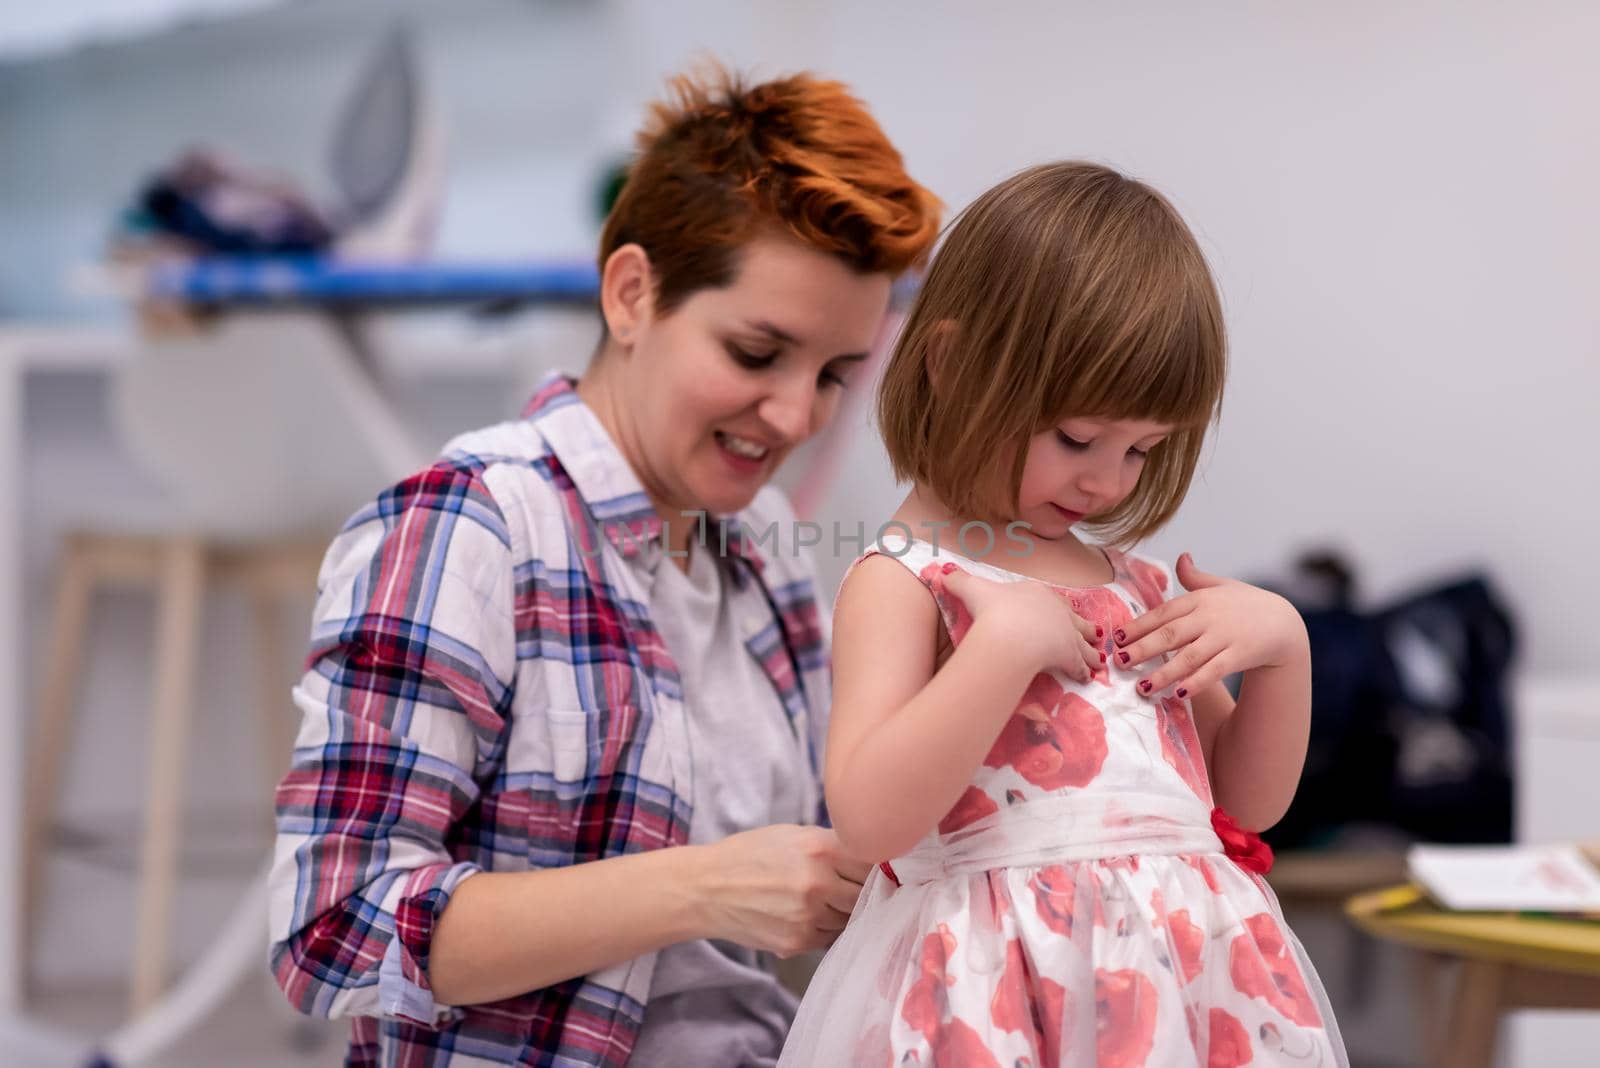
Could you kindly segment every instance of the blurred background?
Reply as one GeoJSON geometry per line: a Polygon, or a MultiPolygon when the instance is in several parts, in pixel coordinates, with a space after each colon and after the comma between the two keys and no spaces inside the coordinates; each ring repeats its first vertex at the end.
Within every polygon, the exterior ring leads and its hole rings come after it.
{"type": "MultiPolygon", "coordinates": [[[[1457,1008],[1439,961],[1350,925],[1348,896],[1402,881],[1408,843],[1600,840],[1600,642],[1591,618],[1600,588],[1600,467],[1592,437],[1600,412],[1600,248],[1599,7],[1582,3],[1141,4],[648,0],[59,0],[0,14],[0,776],[13,790],[0,831],[0,1026],[35,1063],[66,1063],[130,1019],[147,1021],[123,1059],[162,1064],[321,1065],[341,1062],[343,1026],[296,1020],[258,965],[237,980],[221,958],[242,913],[248,956],[250,887],[270,844],[269,790],[294,726],[286,694],[305,636],[317,554],[339,519],[461,431],[515,415],[546,368],[582,369],[597,333],[588,277],[604,205],[644,109],[669,76],[709,57],[759,76],[806,69],[849,82],[951,214],[1000,178],[1040,160],[1082,156],[1119,167],[1168,194],[1200,237],[1223,289],[1234,360],[1223,416],[1184,510],[1146,551],[1281,588],[1307,613],[1317,661],[1316,732],[1304,793],[1278,835],[1280,895],[1330,988],[1357,1065],[1425,1064],[1428,1028],[1457,1008]],[[191,264],[196,251],[295,253],[272,265],[191,264]]],[[[875,527],[900,499],[868,419],[865,381],[825,439],[784,475],[818,521],[875,527]]],[[[1513,1011],[1494,1046],[1501,1066],[1593,1065],[1600,1024],[1595,1012],[1513,1011]]],[[[819,546],[829,594],[856,550],[819,546]]]]}

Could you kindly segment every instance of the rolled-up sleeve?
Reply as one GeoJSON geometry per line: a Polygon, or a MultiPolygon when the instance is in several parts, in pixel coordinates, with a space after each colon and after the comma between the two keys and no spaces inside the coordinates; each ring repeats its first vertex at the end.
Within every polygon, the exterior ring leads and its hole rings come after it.
{"type": "Polygon", "coordinates": [[[270,880],[271,965],[277,981],[295,1008],[317,1016],[384,1015],[435,1027],[454,1013],[433,998],[427,971],[434,927],[456,887],[480,868],[454,859],[445,843],[503,757],[516,664],[511,536],[478,467],[443,462],[389,490],[347,524],[324,560],[306,672],[293,694],[302,716],[291,767],[276,794],[277,842],[270,880]]]}

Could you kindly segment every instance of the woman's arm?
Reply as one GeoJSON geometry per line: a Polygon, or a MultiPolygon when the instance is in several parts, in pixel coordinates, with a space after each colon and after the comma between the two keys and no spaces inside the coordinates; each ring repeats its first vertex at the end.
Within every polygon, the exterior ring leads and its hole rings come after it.
{"type": "Polygon", "coordinates": [[[495,873],[454,859],[446,843],[494,776],[510,731],[538,729],[537,715],[510,719],[516,651],[511,543],[503,516],[477,472],[441,465],[389,491],[381,504],[357,516],[336,541],[324,566],[309,668],[294,695],[304,714],[292,766],[277,793],[279,840],[271,880],[272,969],[293,1006],[316,1015],[394,1015],[433,1025],[448,1007],[520,994],[597,970],[686,938],[719,937],[785,954],[825,945],[844,924],[867,866],[844,857],[831,830],[770,826],[703,847],[673,849],[556,869],[495,873]]]}
{"type": "Polygon", "coordinates": [[[876,555],[857,564],[842,587],[834,615],[834,698],[824,779],[830,815],[845,847],[853,854],[881,861],[903,854],[953,807],[1033,678],[1046,666],[1071,662],[1075,671],[1087,677],[1083,657],[1091,654],[1065,601],[1038,583],[992,583],[957,571],[945,577],[946,588],[964,602],[975,619],[947,661],[934,670],[940,622],[935,602],[921,582],[896,560],[876,555]]]}
{"type": "Polygon", "coordinates": [[[428,970],[435,997],[446,1004],[465,1005],[503,999],[584,975],[679,942],[703,938],[724,939],[787,956],[828,945],[844,925],[857,897],[863,866],[844,860],[836,835],[827,829],[784,825],[761,828],[709,845],[670,848],[555,869],[512,873],[482,873],[462,882],[437,923],[428,970]]]}

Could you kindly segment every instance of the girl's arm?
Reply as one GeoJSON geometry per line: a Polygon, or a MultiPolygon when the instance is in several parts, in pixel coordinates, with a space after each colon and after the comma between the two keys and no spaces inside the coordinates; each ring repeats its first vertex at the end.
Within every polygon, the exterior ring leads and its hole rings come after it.
{"type": "Polygon", "coordinates": [[[1292,657],[1280,666],[1260,667],[1245,671],[1237,704],[1222,683],[1213,683],[1194,696],[1193,705],[1197,727],[1200,731],[1215,801],[1247,830],[1266,830],[1281,819],[1292,801],[1302,771],[1309,737],[1310,715],[1310,662],[1308,650],[1303,657],[1292,657]]]}
{"type": "Polygon", "coordinates": [[[896,560],[875,555],[855,566],[841,589],[834,616],[834,692],[824,782],[831,819],[846,851],[857,856],[883,861],[905,853],[953,807],[1034,676],[1047,666],[1071,665],[1070,673],[1087,677],[1086,657],[1095,656],[1078,630],[1081,623],[1061,598],[1036,582],[994,583],[957,571],[945,576],[946,589],[964,602],[975,620],[942,667],[935,663],[941,624],[935,602],[921,582],[896,560]]]}
{"type": "Polygon", "coordinates": [[[1263,830],[1278,822],[1292,801],[1303,767],[1309,737],[1311,682],[1309,642],[1303,620],[1283,597],[1247,584],[1198,571],[1186,553],[1179,561],[1176,575],[1188,592],[1127,623],[1118,642],[1136,665],[1169,651],[1176,655],[1145,677],[1152,695],[1168,690],[1190,697],[1215,801],[1246,829],[1263,830]],[[1237,704],[1219,680],[1236,670],[1244,673],[1237,704]]]}

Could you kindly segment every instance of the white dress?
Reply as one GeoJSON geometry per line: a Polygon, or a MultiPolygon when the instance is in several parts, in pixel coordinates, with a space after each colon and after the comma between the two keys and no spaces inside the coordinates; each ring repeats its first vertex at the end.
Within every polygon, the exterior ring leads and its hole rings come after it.
{"type": "MultiPolygon", "coordinates": [[[[1144,672],[1104,667],[1085,685],[1051,672],[1036,677],[956,806],[913,851],[872,872],[850,922],[810,983],[779,1066],[944,1066],[948,1068],[1344,1066],[1348,1063],[1324,990],[1265,881],[1228,858],[1213,826],[1211,793],[1189,703],[1170,695],[1140,696],[1135,687],[1144,672]]],[[[1102,587],[1055,588],[1084,617],[1103,626],[1111,660],[1113,631],[1178,588],[1165,565],[1110,551],[1116,578],[1102,587]]],[[[956,567],[999,581],[1036,581],[917,541],[892,538],[871,549],[896,556],[931,589],[954,644],[963,639],[971,617],[942,581],[956,567]]]]}

